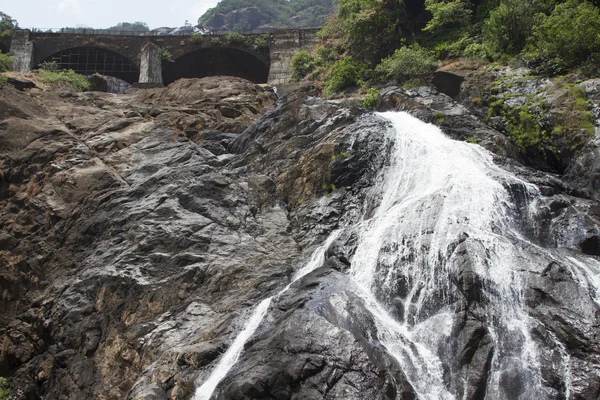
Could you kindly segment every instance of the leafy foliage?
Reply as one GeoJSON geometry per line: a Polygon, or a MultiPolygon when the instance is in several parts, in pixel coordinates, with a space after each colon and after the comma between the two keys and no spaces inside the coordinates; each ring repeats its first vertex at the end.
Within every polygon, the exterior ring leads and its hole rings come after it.
{"type": "Polygon", "coordinates": [[[434,31],[453,26],[461,26],[469,23],[472,11],[470,3],[466,0],[425,0],[425,8],[432,14],[432,18],[425,27],[424,30],[434,31]]]}
{"type": "Polygon", "coordinates": [[[39,64],[39,69],[41,69],[47,71],[58,71],[59,69],[59,64],[55,61],[45,61],[39,64]]]}
{"type": "Polygon", "coordinates": [[[438,66],[438,62],[432,54],[432,53],[421,47],[416,45],[402,47],[396,50],[394,54],[382,60],[380,64],[376,67],[376,71],[387,78],[399,83],[412,79],[422,82],[434,72],[438,66]]]}
{"type": "Polygon", "coordinates": [[[0,72],[3,72],[10,71],[12,67],[14,60],[14,58],[7,54],[0,54],[0,72]]]}
{"type": "Polygon", "coordinates": [[[189,41],[194,44],[199,44],[203,43],[204,39],[204,36],[199,33],[195,32],[191,33],[189,41]]]}
{"type": "Polygon", "coordinates": [[[529,1],[513,0],[502,0],[499,6],[492,10],[489,15],[484,24],[483,34],[485,42],[489,45],[492,50],[499,54],[505,53],[511,55],[518,54],[524,47],[527,39],[530,35],[534,24],[534,17],[536,10],[533,4],[529,1]]]}
{"type": "Polygon", "coordinates": [[[72,70],[54,71],[48,71],[40,70],[39,74],[42,81],[45,83],[55,87],[69,87],[76,91],[85,91],[91,89],[91,83],[82,75],[76,73],[72,70]]]}
{"type": "Polygon", "coordinates": [[[295,53],[291,60],[292,79],[298,81],[311,72],[315,69],[315,61],[307,51],[302,50],[296,53],[295,53]]]}
{"type": "Polygon", "coordinates": [[[170,50],[170,46],[162,46],[164,47],[160,47],[160,57],[163,62],[174,62],[172,54],[170,50]]]}
{"type": "Polygon", "coordinates": [[[270,36],[267,34],[263,34],[254,38],[253,44],[252,46],[255,51],[264,51],[268,49],[269,47],[270,40],[270,36]]]}
{"type": "Polygon", "coordinates": [[[246,37],[241,34],[237,32],[233,32],[225,35],[225,38],[228,43],[233,44],[242,45],[247,44],[246,39],[246,37]]]}
{"type": "Polygon", "coordinates": [[[380,91],[376,89],[372,88],[369,88],[363,100],[363,107],[368,108],[366,109],[374,110],[376,107],[378,103],[378,98],[380,91]]]}
{"type": "Polygon", "coordinates": [[[12,18],[8,15],[2,12],[0,12],[0,36],[11,36],[14,30],[18,25],[15,19],[12,18]]]}
{"type": "Polygon", "coordinates": [[[537,60],[546,63],[547,68],[552,68],[551,72],[561,72],[565,70],[587,62],[596,63],[600,60],[600,14],[598,8],[587,2],[579,3],[573,0],[557,5],[549,16],[539,15],[533,30],[532,35],[529,39],[528,53],[537,60]]]}
{"type": "Polygon", "coordinates": [[[341,91],[347,88],[360,85],[364,81],[365,75],[367,69],[365,65],[349,56],[335,62],[331,68],[328,78],[324,86],[324,93],[329,96],[333,94],[341,91]]]}
{"type": "Polygon", "coordinates": [[[6,378],[2,377],[0,377],[0,400],[8,400],[11,398],[11,394],[10,390],[6,387],[6,378]]]}
{"type": "Polygon", "coordinates": [[[147,32],[150,30],[148,26],[145,22],[138,21],[133,23],[127,22],[121,22],[116,25],[109,28],[106,30],[122,31],[143,32],[147,32]]]}
{"type": "Polygon", "coordinates": [[[251,7],[257,8],[259,12],[267,17],[267,23],[271,26],[295,28],[302,27],[317,27],[323,25],[327,16],[335,12],[336,0],[222,0],[215,7],[210,9],[198,19],[198,24],[204,26],[210,18],[217,14],[227,14],[235,10],[251,7]]]}

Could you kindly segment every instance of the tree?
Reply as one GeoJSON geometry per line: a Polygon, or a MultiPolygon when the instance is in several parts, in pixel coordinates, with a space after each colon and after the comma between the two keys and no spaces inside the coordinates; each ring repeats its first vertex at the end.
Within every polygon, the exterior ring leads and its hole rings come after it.
{"type": "Polygon", "coordinates": [[[469,23],[472,14],[471,5],[468,0],[425,0],[425,9],[431,13],[432,19],[427,24],[424,30],[435,31],[448,27],[461,26],[469,23]]]}
{"type": "Polygon", "coordinates": [[[597,61],[600,57],[600,9],[587,2],[580,2],[571,0],[556,6],[550,15],[538,15],[532,30],[532,34],[528,41],[527,53],[540,61],[546,62],[558,69],[568,69],[589,61],[597,61]]]}
{"type": "Polygon", "coordinates": [[[139,21],[137,22],[132,23],[126,22],[121,22],[116,25],[109,28],[107,29],[110,30],[124,31],[143,32],[147,32],[150,30],[148,26],[145,22],[141,22],[139,21]]]}
{"type": "Polygon", "coordinates": [[[15,19],[14,19],[8,15],[2,12],[0,12],[0,36],[10,36],[12,35],[14,30],[18,25],[15,19]]]}

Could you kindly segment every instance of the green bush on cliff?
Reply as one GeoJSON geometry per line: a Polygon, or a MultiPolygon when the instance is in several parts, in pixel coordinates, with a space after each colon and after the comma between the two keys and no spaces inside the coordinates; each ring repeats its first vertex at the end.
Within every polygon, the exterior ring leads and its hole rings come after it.
{"type": "Polygon", "coordinates": [[[350,55],[341,60],[336,61],[332,66],[324,84],[324,92],[328,97],[350,87],[360,86],[365,81],[366,66],[362,63],[353,59],[350,55]]]}
{"type": "Polygon", "coordinates": [[[0,53],[0,72],[3,72],[10,71],[12,68],[13,63],[15,59],[7,54],[4,54],[0,53]]]}
{"type": "Polygon", "coordinates": [[[530,35],[534,24],[534,16],[537,11],[532,2],[519,0],[502,0],[498,6],[490,12],[489,17],[484,21],[483,34],[484,42],[499,56],[504,54],[511,55],[516,55],[522,50],[526,43],[527,39],[530,35]]]}
{"type": "Polygon", "coordinates": [[[425,0],[425,9],[431,13],[432,17],[424,28],[425,31],[435,31],[454,26],[463,26],[469,23],[472,11],[469,2],[464,0],[425,0]]]}
{"type": "Polygon", "coordinates": [[[6,386],[7,383],[5,378],[4,377],[0,377],[0,400],[7,400],[11,399],[11,393],[10,391],[6,386]]]}
{"type": "Polygon", "coordinates": [[[539,14],[531,36],[528,41],[527,53],[545,67],[550,73],[561,73],[567,70],[586,63],[597,65],[600,60],[600,12],[596,6],[586,2],[569,1],[555,7],[550,15],[539,14]]]}
{"type": "Polygon", "coordinates": [[[42,81],[45,83],[55,87],[68,87],[76,91],[83,91],[90,90],[92,86],[85,76],[76,73],[72,70],[54,71],[48,71],[40,70],[39,74],[42,81]]]}
{"type": "Polygon", "coordinates": [[[299,81],[315,69],[315,61],[307,51],[301,50],[293,55],[291,60],[291,64],[292,80],[299,81]]]}
{"type": "Polygon", "coordinates": [[[380,73],[381,75],[398,83],[404,82],[408,80],[415,80],[422,83],[438,68],[438,62],[431,52],[415,44],[414,45],[402,47],[396,50],[394,54],[382,60],[380,64],[376,66],[376,72],[380,73]]]}

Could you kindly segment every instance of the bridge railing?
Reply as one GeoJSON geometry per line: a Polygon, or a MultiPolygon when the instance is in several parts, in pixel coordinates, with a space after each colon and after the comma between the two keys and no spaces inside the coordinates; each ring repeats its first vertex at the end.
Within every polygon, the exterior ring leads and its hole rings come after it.
{"type": "MultiPolygon", "coordinates": [[[[144,32],[128,30],[114,30],[104,29],[82,28],[32,28],[20,27],[16,30],[28,30],[33,33],[60,34],[95,35],[135,36],[190,36],[192,33],[204,35],[225,35],[233,32],[231,31],[196,31],[192,32],[188,30],[181,30],[181,32],[172,33],[179,28],[167,28],[163,29],[159,28],[151,31],[144,32]]],[[[300,28],[296,29],[292,28],[281,29],[271,28],[267,28],[255,29],[251,31],[243,32],[244,35],[252,35],[279,32],[283,31],[310,30],[317,30],[321,27],[309,27],[307,28],[300,28]]]]}

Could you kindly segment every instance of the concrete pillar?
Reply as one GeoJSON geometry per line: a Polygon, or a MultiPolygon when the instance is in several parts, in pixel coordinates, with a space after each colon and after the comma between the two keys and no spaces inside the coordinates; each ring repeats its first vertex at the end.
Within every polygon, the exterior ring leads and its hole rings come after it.
{"type": "Polygon", "coordinates": [[[270,47],[270,67],[268,79],[268,84],[275,85],[288,83],[291,78],[291,60],[294,54],[301,50],[311,51],[314,46],[317,42],[317,30],[284,30],[273,33],[272,43],[270,47]]]}
{"type": "Polygon", "coordinates": [[[10,52],[14,59],[13,70],[17,72],[31,72],[33,59],[33,43],[30,39],[30,30],[15,30],[12,37],[10,52]]]}
{"type": "Polygon", "coordinates": [[[162,61],[160,53],[160,48],[152,42],[148,42],[143,46],[141,50],[140,71],[139,82],[144,83],[163,84],[162,73],[162,61]]]}

